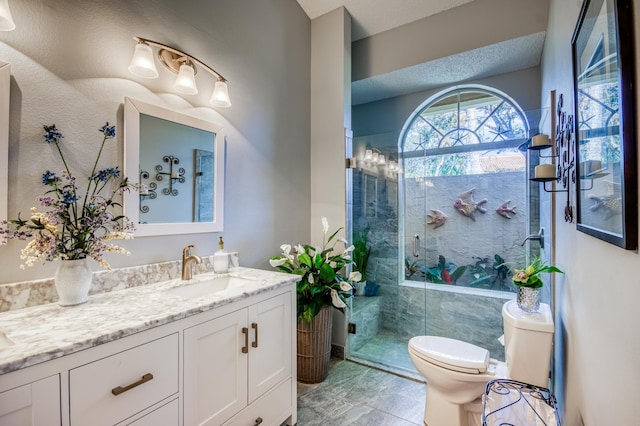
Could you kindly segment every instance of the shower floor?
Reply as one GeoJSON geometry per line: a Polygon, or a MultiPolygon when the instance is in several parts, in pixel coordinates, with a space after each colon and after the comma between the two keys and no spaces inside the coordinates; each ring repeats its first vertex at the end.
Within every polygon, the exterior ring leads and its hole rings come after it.
{"type": "Polygon", "coordinates": [[[409,338],[405,337],[399,336],[392,331],[380,330],[376,335],[368,340],[359,350],[351,352],[349,358],[357,362],[376,367],[403,376],[422,381],[423,380],[411,362],[407,348],[409,338]]]}

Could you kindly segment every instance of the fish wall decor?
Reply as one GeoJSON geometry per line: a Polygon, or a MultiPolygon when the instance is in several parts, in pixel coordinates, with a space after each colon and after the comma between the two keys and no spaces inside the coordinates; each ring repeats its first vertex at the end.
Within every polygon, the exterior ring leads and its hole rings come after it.
{"type": "Polygon", "coordinates": [[[622,213],[622,205],[621,184],[609,181],[605,181],[608,189],[607,194],[599,195],[589,194],[586,198],[593,200],[594,204],[589,207],[590,212],[600,210],[603,212],[603,219],[606,220],[615,215],[622,213]]]}
{"type": "Polygon", "coordinates": [[[496,209],[496,212],[501,216],[507,218],[505,219],[510,219],[512,218],[511,214],[516,214],[516,206],[509,206],[510,200],[508,200],[505,202],[496,209]]]}
{"type": "Polygon", "coordinates": [[[453,205],[456,210],[465,216],[468,217],[474,221],[476,220],[474,214],[477,210],[482,213],[486,213],[486,209],[481,206],[487,203],[487,198],[477,202],[473,199],[473,192],[475,191],[475,187],[463,193],[459,194],[453,205]]]}
{"type": "Polygon", "coordinates": [[[433,229],[439,228],[445,224],[448,218],[445,213],[437,209],[430,209],[431,213],[427,213],[426,215],[428,219],[427,224],[434,225],[433,229]]]}

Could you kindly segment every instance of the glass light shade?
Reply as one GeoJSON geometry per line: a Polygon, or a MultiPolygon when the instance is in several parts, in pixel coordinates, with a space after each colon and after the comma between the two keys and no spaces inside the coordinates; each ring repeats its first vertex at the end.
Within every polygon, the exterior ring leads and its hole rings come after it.
{"type": "Polygon", "coordinates": [[[174,84],[173,88],[180,93],[188,95],[194,95],[198,93],[195,80],[195,72],[193,67],[189,65],[184,64],[180,66],[178,75],[175,83],[174,84]]]}
{"type": "Polygon", "coordinates": [[[128,69],[132,73],[140,77],[152,79],[158,77],[158,72],[156,68],[152,53],[152,49],[148,44],[142,43],[138,43],[135,48],[134,54],[128,69]]]}
{"type": "Polygon", "coordinates": [[[378,163],[379,155],[377,152],[373,152],[372,156],[372,160],[374,164],[377,164],[378,163]]]}
{"type": "Polygon", "coordinates": [[[226,108],[231,106],[228,90],[228,86],[225,81],[218,80],[215,84],[214,89],[210,102],[213,106],[226,108]]]}
{"type": "Polygon", "coordinates": [[[8,4],[8,0],[0,0],[0,31],[11,31],[15,29],[15,24],[12,17],[8,4]]]}
{"type": "Polygon", "coordinates": [[[373,153],[372,150],[368,149],[365,150],[364,160],[365,162],[369,162],[371,161],[373,157],[373,153]]]}
{"type": "Polygon", "coordinates": [[[377,164],[380,165],[386,165],[385,156],[381,154],[382,155],[379,155],[377,164]]]}

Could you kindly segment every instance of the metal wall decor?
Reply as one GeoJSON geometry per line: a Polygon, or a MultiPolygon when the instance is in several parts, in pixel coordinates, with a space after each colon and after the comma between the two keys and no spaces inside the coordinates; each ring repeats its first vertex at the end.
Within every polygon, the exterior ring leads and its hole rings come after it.
{"type": "Polygon", "coordinates": [[[578,174],[576,197],[578,230],[610,243],[629,250],[637,249],[638,218],[637,203],[635,104],[634,48],[632,35],[634,28],[630,0],[605,1],[601,0],[584,0],[572,40],[576,143],[574,153],[576,157],[578,174]]]}
{"type": "Polygon", "coordinates": [[[567,200],[564,211],[564,218],[566,222],[571,223],[574,221],[574,208],[571,203],[570,188],[571,184],[576,184],[576,175],[575,142],[573,125],[574,121],[573,115],[566,113],[564,109],[564,101],[562,93],[555,102],[555,91],[551,91],[551,102],[554,107],[553,120],[555,124],[555,136],[552,145],[536,145],[530,144],[527,149],[534,150],[539,150],[553,148],[552,154],[547,156],[543,155],[539,155],[540,158],[551,158],[556,160],[556,177],[536,177],[529,179],[533,181],[542,182],[544,191],[549,193],[562,192],[567,192],[567,200]],[[545,183],[554,181],[562,185],[562,189],[548,189],[545,183]]]}
{"type": "Polygon", "coordinates": [[[142,204],[143,200],[148,199],[156,199],[157,195],[156,191],[157,187],[156,183],[150,182],[148,185],[143,183],[143,179],[149,179],[150,175],[148,171],[140,171],[140,185],[139,189],[140,205],[140,213],[149,213],[149,207],[142,204]]]}
{"type": "Polygon", "coordinates": [[[177,196],[179,192],[176,188],[173,188],[174,181],[182,183],[186,181],[184,168],[177,168],[178,172],[174,172],[174,165],[177,165],[181,162],[178,158],[171,155],[163,156],[163,161],[169,164],[169,171],[164,173],[162,164],[155,167],[156,173],[155,179],[158,181],[162,181],[164,179],[163,176],[169,176],[168,183],[169,183],[168,187],[163,188],[161,192],[165,195],[177,196]]]}

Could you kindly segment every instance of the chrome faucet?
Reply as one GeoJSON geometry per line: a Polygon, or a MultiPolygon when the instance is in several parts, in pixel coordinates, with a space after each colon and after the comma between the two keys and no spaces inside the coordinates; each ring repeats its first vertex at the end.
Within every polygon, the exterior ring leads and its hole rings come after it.
{"type": "Polygon", "coordinates": [[[182,272],[181,276],[182,280],[188,280],[192,279],[192,263],[201,264],[201,259],[199,256],[191,254],[191,250],[195,245],[189,245],[183,248],[182,257],[182,272]]]}
{"type": "Polygon", "coordinates": [[[545,229],[541,228],[537,234],[532,234],[526,237],[524,241],[522,242],[522,246],[524,246],[527,240],[538,240],[539,242],[541,247],[544,248],[544,230],[545,229]]]}

